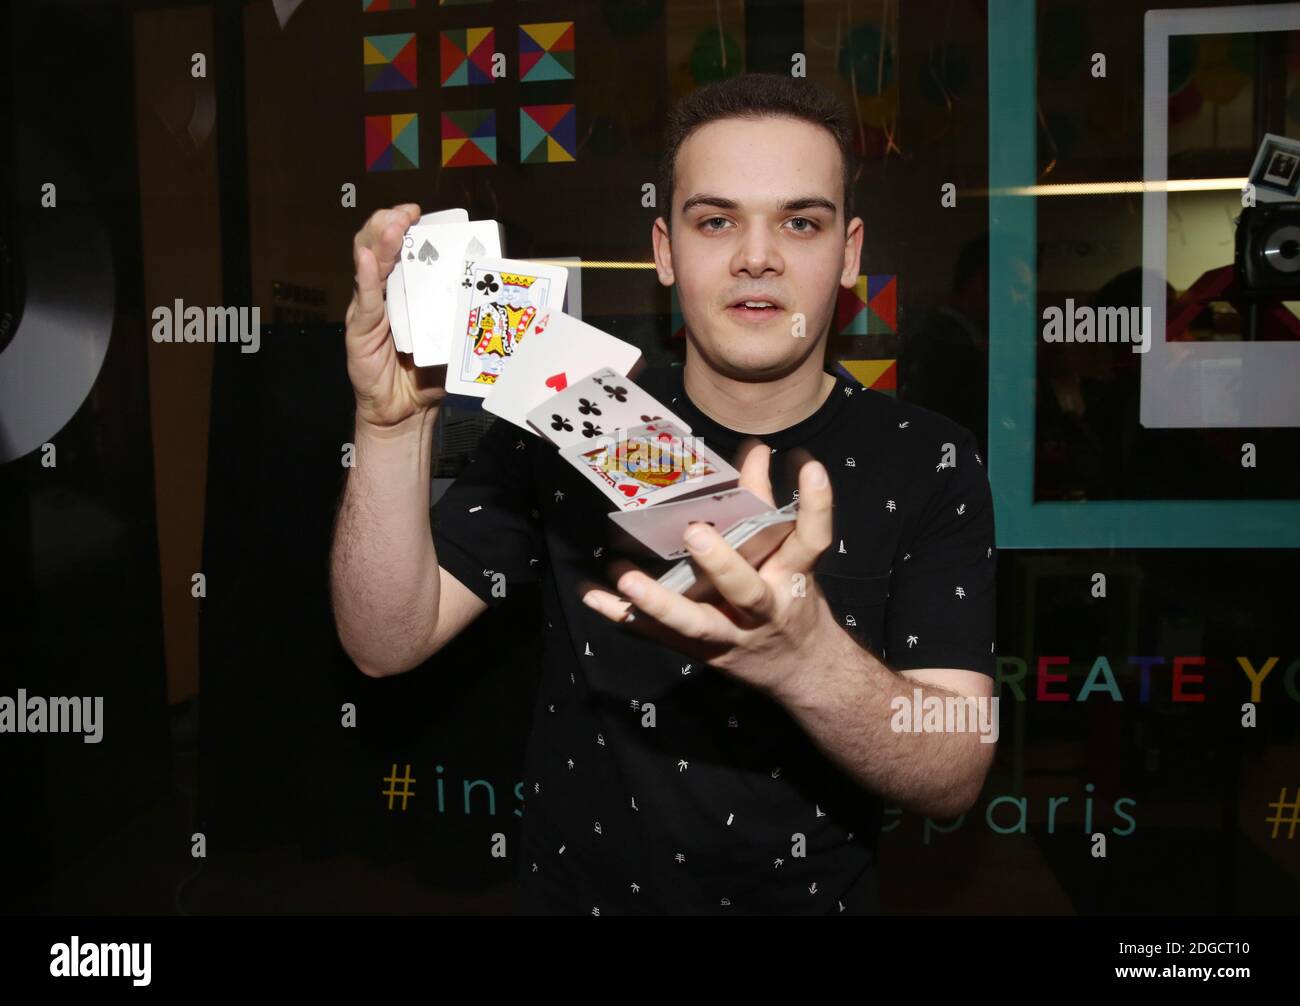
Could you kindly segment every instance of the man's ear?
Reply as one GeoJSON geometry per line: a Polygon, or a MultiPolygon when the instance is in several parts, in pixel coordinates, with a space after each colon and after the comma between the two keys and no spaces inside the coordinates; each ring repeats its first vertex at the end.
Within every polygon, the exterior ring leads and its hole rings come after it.
{"type": "Polygon", "coordinates": [[[855,217],[849,223],[845,239],[845,246],[844,265],[841,277],[841,286],[850,290],[856,283],[860,272],[861,258],[861,252],[864,236],[864,222],[861,217],[855,217]]]}
{"type": "Polygon", "coordinates": [[[652,226],[652,239],[656,268],[661,286],[671,286],[674,281],[674,273],[672,264],[671,241],[667,224],[663,217],[657,217],[652,226]]]}

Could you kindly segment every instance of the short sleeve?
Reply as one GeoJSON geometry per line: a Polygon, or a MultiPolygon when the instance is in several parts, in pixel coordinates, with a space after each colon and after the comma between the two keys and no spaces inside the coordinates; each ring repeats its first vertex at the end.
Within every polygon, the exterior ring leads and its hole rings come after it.
{"type": "Polygon", "coordinates": [[[995,676],[996,592],[996,551],[993,503],[986,471],[972,434],[963,429],[955,466],[945,466],[923,475],[933,489],[919,498],[924,501],[911,533],[905,536],[894,564],[886,620],[886,663],[896,671],[925,668],[960,668],[995,676]]]}
{"type": "Polygon", "coordinates": [[[492,608],[499,607],[512,585],[538,582],[545,559],[545,545],[533,490],[529,436],[499,417],[486,429],[465,468],[431,509],[431,527],[438,563],[492,608]],[[506,589],[494,591],[495,573],[503,573],[506,589]]]}

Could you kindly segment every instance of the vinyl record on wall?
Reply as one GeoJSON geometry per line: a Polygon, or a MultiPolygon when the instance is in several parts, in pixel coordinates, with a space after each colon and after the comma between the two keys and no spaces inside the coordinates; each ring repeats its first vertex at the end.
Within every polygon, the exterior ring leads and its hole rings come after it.
{"type": "Polygon", "coordinates": [[[76,413],[96,382],[106,355],[114,317],[115,281],[110,242],[103,222],[94,213],[85,186],[76,169],[27,129],[17,147],[19,191],[33,197],[18,208],[14,233],[3,235],[8,255],[0,267],[8,273],[0,284],[5,300],[0,309],[13,326],[12,335],[0,350],[0,465],[23,456],[54,438],[76,413]],[[67,227],[68,213],[42,207],[37,200],[47,182],[54,185],[53,196],[61,207],[75,206],[76,228],[67,227]],[[52,177],[38,180],[24,175],[26,163],[40,163],[52,177]],[[34,155],[24,161],[24,149],[34,155]]]}

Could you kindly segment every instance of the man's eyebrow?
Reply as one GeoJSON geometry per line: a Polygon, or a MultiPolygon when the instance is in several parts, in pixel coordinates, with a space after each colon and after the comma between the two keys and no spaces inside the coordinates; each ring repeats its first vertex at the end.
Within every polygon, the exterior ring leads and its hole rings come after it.
{"type": "MultiPolygon", "coordinates": [[[[803,196],[782,201],[776,209],[781,212],[821,209],[834,216],[837,211],[836,203],[821,196],[803,196]]],[[[740,205],[734,200],[726,197],[708,194],[697,194],[688,198],[683,205],[682,212],[684,216],[696,207],[703,206],[726,210],[736,210],[740,205]]]]}
{"type": "Polygon", "coordinates": [[[805,196],[794,199],[787,200],[780,204],[778,208],[781,212],[802,210],[823,209],[833,216],[838,211],[835,203],[823,197],[817,196],[805,196]]]}
{"type": "Polygon", "coordinates": [[[697,194],[690,197],[684,202],[682,211],[684,215],[697,206],[707,206],[720,209],[733,210],[739,206],[735,200],[720,196],[705,194],[697,194]]]}

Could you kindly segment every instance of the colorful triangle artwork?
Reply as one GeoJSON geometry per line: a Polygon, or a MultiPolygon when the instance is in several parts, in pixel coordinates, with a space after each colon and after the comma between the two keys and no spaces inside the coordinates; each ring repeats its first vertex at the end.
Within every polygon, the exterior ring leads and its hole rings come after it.
{"type": "Polygon", "coordinates": [[[576,115],[574,103],[561,104],[522,106],[520,110],[520,141],[521,163],[547,163],[570,162],[576,160],[576,115]]]}
{"type": "Polygon", "coordinates": [[[494,79],[492,75],[492,62],[495,49],[495,33],[492,27],[481,27],[440,31],[440,77],[442,86],[447,87],[491,83],[494,79]]]}
{"type": "Polygon", "coordinates": [[[409,10],[415,8],[415,0],[362,0],[362,13],[372,13],[399,10],[409,10]]]}
{"type": "Polygon", "coordinates": [[[414,33],[366,36],[363,40],[364,85],[366,93],[414,89],[417,85],[416,37],[414,33]]]}
{"type": "Polygon", "coordinates": [[[574,21],[520,25],[518,38],[521,82],[526,83],[553,80],[574,80],[575,64],[574,21]]]}
{"type": "Polygon", "coordinates": [[[897,381],[897,361],[893,359],[862,359],[860,360],[839,360],[836,364],[846,375],[865,387],[896,397],[897,381]]]}
{"type": "Polygon", "coordinates": [[[419,165],[419,146],[418,113],[365,116],[365,148],[366,170],[372,172],[417,169],[419,165]]]}
{"type": "Polygon", "coordinates": [[[897,331],[897,281],[895,275],[880,275],[868,274],[869,334],[883,333],[893,333],[897,331]]]}
{"type": "Polygon", "coordinates": [[[441,162],[443,167],[471,167],[497,164],[496,116],[493,109],[445,110],[441,116],[441,162]]]}
{"type": "Polygon", "coordinates": [[[897,329],[897,287],[896,276],[892,274],[862,274],[852,289],[840,288],[836,308],[836,333],[843,335],[894,334],[897,329]]]}

